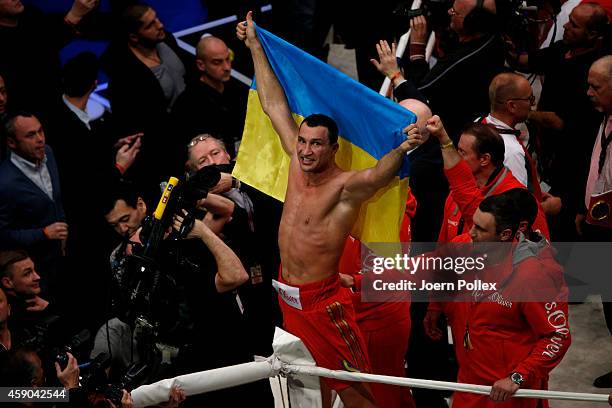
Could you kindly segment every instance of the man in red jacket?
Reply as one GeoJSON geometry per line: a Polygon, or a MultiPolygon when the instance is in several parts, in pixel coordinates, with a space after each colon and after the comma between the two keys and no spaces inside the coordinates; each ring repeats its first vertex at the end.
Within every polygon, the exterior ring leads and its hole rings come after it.
{"type": "MultiPolygon", "coordinates": [[[[432,136],[436,137],[440,142],[444,164],[444,171],[449,183],[450,191],[445,204],[444,217],[438,240],[441,243],[449,242],[456,236],[469,231],[472,225],[472,218],[481,201],[488,196],[499,194],[514,188],[525,188],[503,164],[505,151],[503,140],[495,130],[488,126],[480,123],[471,123],[464,128],[456,148],[447,133],[439,117],[435,115],[428,122],[427,128],[432,136]]],[[[534,224],[534,229],[539,231],[548,239],[549,233],[541,205],[538,204],[538,215],[534,224]]]]}
{"type": "Polygon", "coordinates": [[[487,269],[478,273],[479,278],[489,281],[504,282],[493,291],[472,291],[469,301],[455,303],[465,321],[462,345],[465,350],[458,374],[458,382],[493,386],[489,396],[461,393],[455,393],[453,404],[454,408],[477,407],[502,407],[523,408],[548,407],[547,402],[524,398],[510,399],[519,388],[546,389],[550,371],[561,361],[571,343],[571,338],[568,320],[567,294],[568,290],[563,279],[563,269],[556,263],[549,243],[543,239],[537,242],[526,240],[520,233],[518,243],[510,244],[514,241],[521,220],[515,200],[508,193],[489,197],[481,202],[473,217],[473,226],[470,233],[473,242],[478,243],[500,242],[495,247],[487,246],[487,269]]]}

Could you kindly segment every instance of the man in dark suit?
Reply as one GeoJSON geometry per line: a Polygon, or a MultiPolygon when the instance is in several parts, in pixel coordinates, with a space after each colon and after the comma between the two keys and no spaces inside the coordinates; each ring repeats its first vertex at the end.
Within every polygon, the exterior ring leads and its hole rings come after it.
{"type": "Polygon", "coordinates": [[[9,156],[0,166],[0,248],[26,248],[39,267],[43,280],[50,287],[43,287],[43,291],[53,296],[53,287],[56,282],[56,275],[62,257],[64,243],[68,235],[68,226],[65,222],[64,211],[62,205],[58,170],[52,150],[45,143],[45,135],[39,120],[30,113],[20,112],[8,119],[5,126],[9,156]]]}
{"type": "Polygon", "coordinates": [[[97,120],[91,120],[86,110],[87,103],[97,84],[98,64],[96,56],[91,53],[81,53],[64,63],[62,79],[63,93],[45,127],[49,144],[53,149],[57,161],[62,189],[62,199],[67,221],[70,225],[70,233],[66,246],[66,267],[63,273],[63,290],[78,304],[91,304],[91,308],[68,308],[75,318],[82,319],[92,323],[91,329],[97,329],[95,322],[97,316],[101,318],[105,308],[104,291],[83,291],[78,289],[88,284],[103,289],[109,275],[108,257],[112,249],[113,238],[105,223],[100,205],[107,190],[103,187],[117,180],[130,167],[138,153],[140,141],[137,135],[124,138],[126,142],[113,157],[113,141],[109,132],[111,119],[108,114],[97,120]],[[88,265],[87,274],[83,274],[83,265],[88,265]],[[86,154],[83,149],[85,145],[91,154],[86,154]]]}

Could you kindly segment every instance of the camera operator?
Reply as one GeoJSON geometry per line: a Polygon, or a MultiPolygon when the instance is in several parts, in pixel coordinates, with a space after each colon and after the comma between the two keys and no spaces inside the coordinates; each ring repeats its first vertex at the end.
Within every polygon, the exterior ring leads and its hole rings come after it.
{"type": "MultiPolygon", "coordinates": [[[[425,58],[425,49],[429,34],[428,28],[432,20],[420,15],[410,20],[411,32],[409,50],[404,56],[404,73],[399,69],[395,53],[395,47],[382,40],[377,46],[379,61],[371,60],[380,72],[391,79],[395,98],[400,102],[406,99],[417,99],[427,103],[449,126],[451,134],[459,135],[464,125],[489,111],[488,88],[490,81],[504,69],[503,43],[497,31],[496,4],[494,0],[455,0],[447,12],[449,17],[446,29],[436,32],[439,46],[444,41],[444,50],[436,55],[437,61],[431,68],[425,58]]],[[[441,156],[439,146],[429,139],[412,155],[410,185],[422,211],[417,212],[411,227],[414,241],[427,242],[437,241],[444,204],[442,199],[449,190],[440,166],[441,156]]],[[[442,18],[436,17],[436,24],[440,26],[442,18]]]]}
{"type": "Polygon", "coordinates": [[[425,47],[429,36],[427,20],[423,15],[410,19],[410,27],[412,31],[410,38],[409,53],[403,76],[396,67],[389,67],[375,63],[379,71],[390,78],[395,89],[394,94],[398,100],[410,98],[420,99],[416,91],[420,92],[429,102],[431,110],[438,113],[457,135],[461,128],[479,115],[488,113],[488,86],[493,77],[504,69],[503,44],[497,30],[496,4],[494,0],[455,0],[448,11],[450,22],[447,30],[455,40],[445,48],[444,55],[438,55],[436,64],[431,68],[425,58],[425,47]]]}
{"type": "MultiPolygon", "coordinates": [[[[275,257],[277,249],[277,232],[270,232],[267,228],[277,229],[279,218],[275,218],[277,201],[266,197],[256,190],[234,178],[230,173],[233,165],[222,141],[208,134],[195,136],[188,145],[188,158],[187,165],[190,171],[197,171],[209,166],[215,166],[221,170],[221,177],[218,183],[210,189],[208,197],[214,197],[219,194],[232,200],[233,207],[231,217],[221,231],[220,236],[238,255],[250,276],[250,282],[237,289],[244,308],[243,312],[253,339],[252,350],[254,354],[269,355],[272,351],[271,347],[275,325],[280,323],[277,296],[271,285],[271,280],[278,269],[278,262],[275,257]]],[[[206,199],[202,204],[206,208],[210,207],[206,199]]]]}
{"type": "MultiPolygon", "coordinates": [[[[235,253],[227,246],[200,221],[196,220],[193,228],[184,241],[184,250],[181,255],[196,267],[189,275],[190,284],[187,288],[187,294],[193,308],[195,334],[191,349],[185,355],[188,371],[193,372],[211,369],[253,361],[254,355],[254,343],[257,332],[251,329],[241,297],[236,289],[248,280],[248,275],[235,253]],[[210,250],[208,254],[202,253],[201,244],[197,246],[199,240],[203,241],[210,250]],[[219,272],[211,274],[211,267],[216,262],[219,272]],[[224,277],[229,271],[233,274],[233,278],[224,277]],[[214,256],[214,260],[210,259],[210,255],[214,256]]],[[[268,380],[261,380],[256,382],[192,397],[188,402],[195,406],[247,406],[256,400],[259,406],[273,407],[274,402],[268,380]]],[[[180,230],[184,221],[181,216],[175,215],[174,220],[174,230],[180,230]]]]}
{"type": "MultiPolygon", "coordinates": [[[[112,401],[101,396],[95,399],[88,395],[88,391],[79,385],[80,372],[77,359],[70,353],[66,353],[68,358],[67,366],[63,368],[55,361],[55,370],[56,378],[48,382],[49,378],[44,369],[45,365],[39,354],[34,348],[26,347],[19,347],[7,353],[6,359],[0,370],[0,386],[9,387],[32,387],[36,388],[61,385],[69,391],[69,403],[61,406],[80,408],[91,406],[99,406],[118,407],[112,401]]],[[[172,387],[168,402],[160,405],[166,408],[176,408],[185,398],[185,394],[180,388],[172,387]]],[[[123,388],[120,408],[133,408],[133,403],[130,393],[123,388]]],[[[16,406],[35,406],[37,403],[28,403],[16,404],[16,406]]]]}
{"type": "MultiPolygon", "coordinates": [[[[92,358],[102,352],[108,353],[112,356],[111,373],[124,371],[131,363],[140,361],[144,356],[139,355],[139,344],[133,333],[133,323],[128,316],[133,311],[130,296],[132,290],[129,257],[142,243],[140,235],[144,219],[147,215],[147,205],[134,186],[127,182],[122,182],[112,187],[109,195],[106,200],[104,210],[106,221],[123,239],[122,243],[114,249],[110,257],[110,261],[112,272],[112,318],[103,325],[96,335],[93,349],[91,353],[92,358]]],[[[204,219],[204,226],[219,232],[225,219],[231,210],[232,202],[222,197],[210,199],[215,209],[215,214],[211,211],[204,219]]],[[[223,269],[224,282],[231,286],[238,280],[242,283],[239,277],[229,274],[223,269]]]]}
{"type": "Polygon", "coordinates": [[[34,263],[24,250],[10,250],[0,252],[0,283],[6,293],[11,309],[10,322],[14,338],[13,343],[29,338],[32,328],[48,317],[55,315],[52,305],[47,301],[39,296],[41,291],[40,282],[41,278],[36,271],[34,263]]]}
{"type": "Polygon", "coordinates": [[[578,239],[575,224],[576,214],[583,210],[584,191],[584,181],[588,176],[591,152],[601,119],[601,113],[594,108],[587,94],[588,84],[588,73],[592,63],[608,51],[605,47],[606,33],[610,30],[606,11],[600,5],[582,2],[572,10],[568,21],[564,26],[563,39],[554,43],[548,47],[528,53],[517,54],[517,48],[510,43],[509,61],[518,68],[534,73],[541,74],[545,77],[537,110],[529,114],[530,131],[531,137],[539,148],[537,153],[542,179],[551,186],[550,193],[561,198],[563,205],[561,213],[548,223],[552,226],[551,235],[552,241],[574,241],[578,239]]]}

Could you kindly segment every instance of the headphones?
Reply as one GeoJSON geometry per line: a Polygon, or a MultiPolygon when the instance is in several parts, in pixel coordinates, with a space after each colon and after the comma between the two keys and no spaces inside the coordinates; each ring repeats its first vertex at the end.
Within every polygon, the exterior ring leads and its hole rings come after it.
{"type": "Polygon", "coordinates": [[[496,15],[483,8],[484,0],[477,0],[475,8],[466,15],[464,19],[463,26],[466,33],[470,34],[483,33],[488,34],[493,33],[496,29],[496,15]]]}

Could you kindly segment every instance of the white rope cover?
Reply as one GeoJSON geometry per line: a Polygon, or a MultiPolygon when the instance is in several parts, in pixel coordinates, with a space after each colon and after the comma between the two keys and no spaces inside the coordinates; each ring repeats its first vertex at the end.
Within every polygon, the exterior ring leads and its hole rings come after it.
{"type": "Polygon", "coordinates": [[[195,395],[232,387],[276,376],[278,372],[274,372],[272,363],[268,361],[259,361],[188,374],[169,379],[162,380],[152,384],[140,386],[131,392],[134,403],[134,407],[143,407],[155,405],[168,401],[170,390],[172,386],[178,386],[184,390],[187,396],[195,395]]]}
{"type": "MultiPolygon", "coordinates": [[[[421,388],[439,390],[460,391],[484,395],[489,395],[492,387],[488,386],[448,382],[407,378],[381,375],[358,373],[354,373],[346,371],[338,371],[317,367],[290,365],[283,365],[282,372],[297,373],[314,376],[330,378],[340,380],[379,383],[416,388],[421,388]]],[[[608,394],[597,394],[525,389],[519,389],[513,396],[514,397],[547,399],[595,402],[608,402],[608,394]]]]}
{"type": "MultiPolygon", "coordinates": [[[[483,395],[489,395],[492,386],[466,384],[380,375],[331,370],[315,366],[310,354],[298,338],[277,328],[273,345],[274,353],[272,357],[258,361],[184,375],[139,387],[131,393],[136,408],[159,404],[167,401],[171,387],[176,385],[182,388],[188,396],[232,387],[276,376],[280,374],[287,376],[290,390],[291,405],[294,407],[317,408],[321,406],[318,376],[346,381],[369,382],[387,384],[408,387],[467,392],[483,395]]],[[[608,394],[597,394],[521,389],[513,397],[596,402],[608,402],[608,394]]]]}

